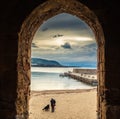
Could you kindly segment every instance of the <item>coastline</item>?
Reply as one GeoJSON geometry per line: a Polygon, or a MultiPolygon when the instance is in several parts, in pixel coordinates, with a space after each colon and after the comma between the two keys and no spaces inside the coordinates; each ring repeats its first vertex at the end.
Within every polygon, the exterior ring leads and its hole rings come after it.
{"type": "Polygon", "coordinates": [[[71,89],[57,90],[47,90],[39,91],[31,90],[31,95],[37,94],[41,95],[50,94],[58,94],[71,93],[80,93],[92,91],[97,89],[95,88],[91,88],[93,89],[71,89]]]}
{"type": "Polygon", "coordinates": [[[97,89],[95,88],[93,89],[84,89],[66,90],[55,90],[37,91],[31,91],[30,102],[30,108],[29,113],[30,117],[28,118],[33,119],[96,119],[97,101],[97,89]],[[53,98],[55,99],[57,103],[56,104],[56,109],[54,113],[49,112],[51,111],[46,112],[42,110],[43,107],[47,104],[48,104],[51,98],[53,98]]]}

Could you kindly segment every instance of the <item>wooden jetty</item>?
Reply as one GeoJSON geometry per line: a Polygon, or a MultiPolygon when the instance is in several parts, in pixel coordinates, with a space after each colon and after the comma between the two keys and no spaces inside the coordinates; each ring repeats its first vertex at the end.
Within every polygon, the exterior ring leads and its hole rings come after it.
{"type": "Polygon", "coordinates": [[[77,73],[69,72],[65,72],[64,75],[77,80],[90,85],[93,86],[97,86],[98,85],[97,76],[98,75],[86,74],[77,73]]]}

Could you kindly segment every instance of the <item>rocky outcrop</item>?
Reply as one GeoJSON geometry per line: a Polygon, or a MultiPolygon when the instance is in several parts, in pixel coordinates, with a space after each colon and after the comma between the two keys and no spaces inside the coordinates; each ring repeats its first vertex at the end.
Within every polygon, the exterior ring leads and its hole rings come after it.
{"type": "Polygon", "coordinates": [[[53,60],[49,60],[37,58],[32,58],[31,60],[32,66],[46,67],[62,67],[62,65],[58,62],[53,60]]]}

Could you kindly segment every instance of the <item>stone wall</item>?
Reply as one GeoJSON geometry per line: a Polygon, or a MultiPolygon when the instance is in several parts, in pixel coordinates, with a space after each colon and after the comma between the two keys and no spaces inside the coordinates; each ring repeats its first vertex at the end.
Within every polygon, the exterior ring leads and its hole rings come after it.
{"type": "MultiPolygon", "coordinates": [[[[19,48],[18,48],[20,41],[18,44],[19,34],[22,28],[21,27],[23,23],[28,17],[34,9],[47,0],[14,0],[10,1],[6,0],[2,0],[0,6],[0,64],[0,119],[14,119],[18,117],[20,119],[28,119],[29,99],[29,94],[30,88],[29,90],[30,80],[30,62],[26,58],[30,55],[26,54],[24,57],[25,52],[26,51],[22,52],[21,58],[19,61],[18,54],[19,48]]],[[[96,34],[95,33],[96,38],[100,40],[105,37],[105,42],[98,42],[98,68],[97,72],[99,81],[98,92],[98,113],[99,119],[119,119],[120,109],[120,70],[119,71],[120,63],[120,57],[119,53],[120,49],[119,39],[120,29],[119,31],[120,25],[120,16],[119,12],[120,10],[119,3],[114,0],[76,0],[81,2],[93,11],[98,18],[103,30],[104,36],[99,34],[100,27],[95,27],[93,23],[97,24],[93,17],[90,17],[94,14],[88,14],[85,18],[85,15],[81,16],[82,19],[91,18],[90,20],[86,21],[90,26],[96,34]]],[[[57,0],[54,2],[50,0],[48,1],[52,4],[47,7],[49,8],[56,5],[58,1],[62,4],[56,8],[58,9],[64,4],[62,3],[66,4],[66,7],[62,7],[61,11],[67,8],[67,1],[68,0],[57,0]]],[[[83,10],[78,4],[70,2],[69,0],[69,4],[73,6],[71,10],[71,14],[76,9],[83,10]]],[[[54,13],[50,9],[49,14],[54,13]]],[[[24,31],[24,34],[28,32],[24,31]]],[[[27,39],[27,36],[23,38],[27,39]]],[[[26,46],[24,45],[21,49],[26,46]]],[[[47,9],[43,11],[46,12],[47,9]]],[[[29,26],[29,22],[28,24],[27,26],[29,26]]],[[[26,44],[27,45],[27,41],[26,44]]]]}
{"type": "Polygon", "coordinates": [[[95,69],[73,69],[73,73],[77,73],[86,74],[97,74],[97,70],[95,69]]]}

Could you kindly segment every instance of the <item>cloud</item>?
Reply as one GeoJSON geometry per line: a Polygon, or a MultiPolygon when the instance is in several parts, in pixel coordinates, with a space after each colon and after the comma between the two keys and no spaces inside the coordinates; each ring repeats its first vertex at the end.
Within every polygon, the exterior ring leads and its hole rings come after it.
{"type": "Polygon", "coordinates": [[[43,32],[48,30],[49,29],[45,27],[41,29],[43,32]]]}
{"type": "Polygon", "coordinates": [[[60,37],[64,36],[61,34],[56,34],[58,35],[53,35],[53,38],[60,37]]]}
{"type": "Polygon", "coordinates": [[[63,47],[65,49],[72,49],[70,43],[67,42],[63,45],[60,46],[63,47]]]}
{"type": "Polygon", "coordinates": [[[94,35],[92,31],[88,25],[83,21],[77,17],[70,14],[64,13],[60,14],[59,14],[47,20],[40,26],[35,35],[34,39],[37,40],[37,39],[40,40],[53,38],[68,37],[66,36],[75,37],[88,37],[94,39],[94,35]]]}
{"type": "Polygon", "coordinates": [[[97,49],[97,46],[95,42],[94,43],[88,44],[82,47],[85,51],[90,52],[94,53],[92,54],[96,53],[97,49]]]}
{"type": "Polygon", "coordinates": [[[95,37],[92,31],[87,24],[75,16],[69,14],[63,13],[64,14],[60,14],[53,17],[44,22],[37,31],[34,37],[32,45],[32,56],[35,57],[40,57],[46,59],[51,59],[62,62],[68,62],[73,63],[71,62],[90,61],[96,61],[97,59],[97,48],[95,40],[95,37]]]}
{"type": "Polygon", "coordinates": [[[41,30],[47,27],[48,28],[50,29],[48,30],[52,30],[56,29],[54,30],[62,29],[66,29],[78,31],[77,30],[83,31],[82,30],[86,31],[86,30],[90,29],[88,25],[83,21],[77,17],[67,13],[63,13],[58,15],[57,15],[51,18],[44,22],[41,26],[41,30]]]}
{"type": "Polygon", "coordinates": [[[38,48],[38,46],[34,43],[32,43],[32,47],[34,48],[38,48]]]}
{"type": "Polygon", "coordinates": [[[90,44],[88,44],[84,47],[95,48],[96,50],[97,46],[95,42],[94,42],[90,44]]]}

